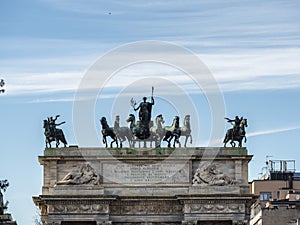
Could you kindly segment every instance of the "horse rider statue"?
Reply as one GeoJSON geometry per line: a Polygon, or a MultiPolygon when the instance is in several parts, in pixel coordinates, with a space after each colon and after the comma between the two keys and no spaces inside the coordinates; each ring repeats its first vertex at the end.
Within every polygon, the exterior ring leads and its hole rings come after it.
{"type": "Polygon", "coordinates": [[[66,140],[63,132],[62,129],[58,129],[57,126],[59,126],[65,123],[65,121],[64,121],[60,123],[56,124],[56,120],[58,119],[59,115],[58,115],[54,118],[51,116],[50,118],[49,116],[47,120],[44,120],[44,126],[43,124],[44,130],[45,128],[44,134],[46,138],[46,147],[48,147],[48,144],[51,149],[51,143],[52,141],[56,141],[56,146],[57,148],[61,140],[65,147],[67,146],[67,142],[66,140]]]}
{"type": "Polygon", "coordinates": [[[48,116],[48,122],[50,130],[50,134],[53,138],[54,137],[57,135],[57,129],[56,127],[61,125],[65,123],[65,121],[62,122],[58,124],[55,123],[58,118],[59,116],[60,118],[60,115],[56,115],[55,119],[54,120],[52,116],[49,118],[48,116]]]}
{"type": "Polygon", "coordinates": [[[226,117],[224,118],[228,121],[227,122],[232,124],[233,125],[233,129],[232,138],[233,138],[239,134],[239,132],[240,124],[243,118],[241,116],[241,120],[238,116],[235,116],[235,119],[230,119],[226,117]]]}

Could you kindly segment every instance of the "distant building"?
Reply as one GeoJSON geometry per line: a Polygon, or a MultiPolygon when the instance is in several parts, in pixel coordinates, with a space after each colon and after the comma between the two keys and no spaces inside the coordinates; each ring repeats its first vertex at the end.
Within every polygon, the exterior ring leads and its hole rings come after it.
{"type": "Polygon", "coordinates": [[[271,160],[267,162],[268,168],[268,172],[264,174],[260,180],[253,180],[250,184],[250,188],[251,194],[258,196],[256,203],[252,205],[251,212],[250,225],[300,225],[299,219],[300,217],[300,173],[295,172],[295,160],[271,160]]]}

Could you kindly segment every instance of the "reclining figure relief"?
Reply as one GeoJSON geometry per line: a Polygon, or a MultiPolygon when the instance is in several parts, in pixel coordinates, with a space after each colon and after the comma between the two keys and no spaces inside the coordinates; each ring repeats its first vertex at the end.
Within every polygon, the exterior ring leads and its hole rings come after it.
{"type": "Polygon", "coordinates": [[[192,182],[193,186],[202,185],[214,185],[218,186],[231,185],[236,183],[238,182],[232,179],[221,171],[217,169],[215,163],[204,168],[198,168],[195,173],[192,182]]]}
{"type": "Polygon", "coordinates": [[[62,180],[57,182],[57,185],[66,185],[71,184],[75,185],[84,184],[90,184],[99,185],[100,183],[100,177],[91,166],[90,164],[86,164],[82,165],[79,171],[72,171],[67,174],[62,180]]]}

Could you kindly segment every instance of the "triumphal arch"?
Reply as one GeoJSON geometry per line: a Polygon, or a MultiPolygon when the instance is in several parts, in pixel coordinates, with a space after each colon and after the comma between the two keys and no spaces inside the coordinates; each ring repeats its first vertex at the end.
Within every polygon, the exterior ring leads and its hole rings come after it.
{"type": "Polygon", "coordinates": [[[191,224],[214,225],[228,225],[247,224],[249,219],[249,208],[253,200],[253,196],[249,194],[248,179],[248,162],[252,159],[245,148],[207,148],[195,147],[139,149],[129,148],[80,148],[76,146],[58,148],[46,148],[43,155],[39,157],[39,162],[43,166],[44,174],[42,191],[41,195],[33,197],[34,203],[40,208],[43,224],[62,225],[138,224],[191,224]]]}
{"type": "Polygon", "coordinates": [[[120,117],[116,116],[114,127],[110,127],[105,117],[100,118],[102,128],[101,132],[105,147],[99,148],[81,148],[77,146],[67,146],[67,142],[62,130],[56,127],[65,122],[56,124],[57,117],[49,117],[44,123],[46,142],[46,147],[39,159],[44,171],[42,191],[41,195],[33,197],[33,201],[40,209],[43,225],[89,225],[112,224],[118,225],[161,224],[244,225],[248,224],[250,212],[250,206],[253,202],[253,196],[249,193],[248,178],[248,164],[252,157],[242,145],[242,140],[246,138],[247,119],[238,117],[234,119],[224,118],[234,126],[227,131],[224,141],[225,146],[229,140],[233,147],[187,147],[187,140],[191,138],[190,114],[185,116],[183,126],[179,125],[179,116],[175,116],[171,126],[163,126],[164,120],[163,115],[157,115],[153,123],[151,114],[154,103],[152,87],[152,95],[150,103],[145,96],[140,104],[132,103],[133,111],[139,111],[137,122],[134,114],[130,114],[127,120],[129,127],[120,127],[119,121],[120,117]],[[161,148],[161,141],[167,141],[167,147],[161,148]],[[51,141],[56,141],[56,148],[51,147],[51,141]],[[181,144],[179,138],[185,136],[185,141],[181,144]],[[238,147],[234,147],[234,140],[239,142],[238,147]],[[59,148],[60,141],[65,147],[59,148]]]}

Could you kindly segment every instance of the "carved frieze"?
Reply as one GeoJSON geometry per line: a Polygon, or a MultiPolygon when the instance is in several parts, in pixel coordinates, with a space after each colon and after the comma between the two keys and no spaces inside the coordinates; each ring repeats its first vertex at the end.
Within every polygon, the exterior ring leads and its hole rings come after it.
{"type": "Polygon", "coordinates": [[[144,214],[151,215],[158,215],[163,214],[167,215],[174,214],[182,214],[182,210],[183,206],[178,203],[176,205],[175,202],[152,201],[146,202],[148,201],[144,202],[128,202],[125,204],[111,205],[110,208],[110,213],[116,215],[127,215],[131,214],[138,215],[144,214]]]}
{"type": "Polygon", "coordinates": [[[96,225],[110,225],[113,223],[110,221],[101,221],[96,223],[98,224],[96,225]]]}
{"type": "Polygon", "coordinates": [[[197,225],[197,221],[182,221],[182,225],[197,225]]]}
{"type": "Polygon", "coordinates": [[[236,225],[248,225],[248,223],[245,219],[245,221],[233,221],[233,223],[231,224],[236,225]]]}
{"type": "Polygon", "coordinates": [[[61,223],[59,222],[48,222],[50,223],[46,223],[46,225],[61,225],[61,223]]]}
{"type": "Polygon", "coordinates": [[[186,204],[184,208],[184,212],[187,213],[244,213],[245,211],[245,205],[243,204],[186,204]]]}
{"type": "Polygon", "coordinates": [[[53,205],[49,207],[50,211],[50,213],[59,214],[82,214],[80,213],[88,214],[92,214],[101,213],[105,214],[109,212],[109,206],[107,205],[99,205],[81,204],[76,205],[74,204],[67,204],[65,205],[53,205]]]}

